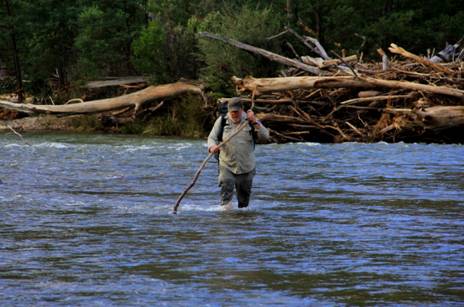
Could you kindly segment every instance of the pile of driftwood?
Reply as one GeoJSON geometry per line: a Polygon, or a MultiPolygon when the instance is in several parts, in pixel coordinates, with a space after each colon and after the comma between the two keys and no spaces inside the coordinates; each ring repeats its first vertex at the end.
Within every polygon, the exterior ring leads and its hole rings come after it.
{"type": "Polygon", "coordinates": [[[365,142],[386,141],[390,142],[405,141],[460,143],[464,142],[464,105],[463,52],[459,43],[449,46],[433,57],[426,58],[415,55],[392,43],[388,51],[398,58],[390,61],[383,50],[378,50],[383,60],[379,63],[363,63],[355,56],[331,58],[317,40],[307,37],[302,37],[291,31],[287,30],[298,37],[317,57],[303,56],[290,59],[271,52],[211,33],[200,33],[202,37],[218,40],[291,67],[276,78],[232,77],[237,91],[241,94],[243,101],[253,101],[259,118],[271,129],[271,134],[276,142],[303,141],[333,142],[356,141],[365,142]]]}
{"type": "MultiPolygon", "coordinates": [[[[434,56],[420,57],[392,44],[389,49],[392,61],[383,50],[378,50],[383,60],[378,63],[364,63],[361,56],[330,56],[316,39],[299,35],[290,28],[278,35],[292,35],[299,39],[314,56],[300,56],[295,52],[295,58],[289,58],[219,35],[205,32],[199,33],[200,37],[219,41],[283,64],[287,69],[275,78],[233,77],[235,88],[244,101],[252,102],[258,117],[271,129],[271,134],[275,142],[309,141],[326,142],[340,142],[349,141],[370,142],[381,141],[394,142],[398,141],[464,143],[464,81],[462,76],[464,51],[460,42],[449,46],[434,56]]],[[[98,88],[110,86],[123,86],[128,88],[121,96],[109,98],[88,100],[84,97],[73,99],[62,105],[43,105],[32,102],[18,103],[0,96],[0,109],[6,109],[30,115],[51,114],[59,116],[68,115],[100,113],[102,119],[111,118],[110,124],[121,124],[131,121],[147,112],[152,113],[159,110],[165,100],[175,96],[193,94],[207,102],[203,84],[196,82],[181,82],[147,87],[146,80],[138,78],[126,78],[122,80],[108,80],[90,84],[88,88],[98,88]]],[[[12,128],[21,129],[22,124],[11,121],[12,128]]]]}

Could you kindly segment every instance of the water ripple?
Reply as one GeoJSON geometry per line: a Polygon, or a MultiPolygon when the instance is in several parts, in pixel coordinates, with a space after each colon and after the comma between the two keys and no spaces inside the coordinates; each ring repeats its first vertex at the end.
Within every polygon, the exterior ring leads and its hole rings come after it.
{"type": "Polygon", "coordinates": [[[464,147],[456,145],[389,144],[385,143],[324,145],[315,143],[275,144],[257,147],[258,170],[251,208],[244,210],[223,211],[218,204],[217,169],[214,160],[208,164],[194,187],[183,201],[178,215],[170,214],[176,198],[190,182],[195,171],[206,155],[205,143],[201,141],[94,135],[25,135],[32,146],[19,143],[12,135],[0,136],[0,185],[2,189],[0,196],[0,277],[1,301],[10,305],[287,305],[463,305],[464,298],[464,147]]]}

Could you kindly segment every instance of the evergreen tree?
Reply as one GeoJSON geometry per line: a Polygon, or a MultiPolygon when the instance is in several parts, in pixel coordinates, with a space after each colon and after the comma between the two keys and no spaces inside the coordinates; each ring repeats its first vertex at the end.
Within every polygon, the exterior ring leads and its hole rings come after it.
{"type": "Polygon", "coordinates": [[[17,92],[19,101],[23,101],[23,89],[21,61],[20,58],[18,42],[18,19],[15,14],[15,12],[18,8],[18,4],[10,0],[3,0],[0,12],[0,19],[4,21],[0,25],[0,29],[2,29],[0,36],[0,44],[5,47],[0,50],[0,69],[4,67],[6,69],[10,68],[14,71],[16,84],[15,91],[17,92]]]}
{"type": "Polygon", "coordinates": [[[73,0],[36,0],[34,1],[24,1],[22,9],[22,21],[24,25],[27,36],[23,37],[25,41],[23,51],[26,55],[25,64],[25,72],[32,81],[34,86],[40,88],[49,85],[63,89],[68,83],[71,66],[75,59],[74,43],[74,39],[77,34],[77,18],[79,10],[79,6],[73,0]],[[52,80],[52,84],[48,83],[52,80]]]}
{"type": "MultiPolygon", "coordinates": [[[[277,41],[271,40],[270,42],[267,38],[279,32],[282,28],[285,18],[280,18],[271,7],[260,9],[253,9],[248,6],[244,6],[238,12],[234,11],[230,11],[223,13],[211,13],[198,23],[197,30],[202,31],[207,31],[224,35],[252,45],[277,52],[281,51],[277,41]]],[[[234,75],[241,76],[251,75],[258,76],[272,76],[276,71],[278,66],[266,59],[249,54],[232,46],[225,45],[216,41],[201,39],[199,45],[204,63],[204,66],[201,71],[201,77],[210,85],[213,90],[225,94],[231,94],[231,88],[230,77],[234,75]]]]}
{"type": "Polygon", "coordinates": [[[146,22],[145,8],[146,4],[144,0],[107,1],[89,1],[80,12],[78,19],[79,34],[77,36],[75,43],[78,53],[77,67],[79,76],[86,78],[91,78],[108,76],[133,74],[135,72],[131,62],[132,49],[131,48],[132,42],[142,27],[146,22]]]}

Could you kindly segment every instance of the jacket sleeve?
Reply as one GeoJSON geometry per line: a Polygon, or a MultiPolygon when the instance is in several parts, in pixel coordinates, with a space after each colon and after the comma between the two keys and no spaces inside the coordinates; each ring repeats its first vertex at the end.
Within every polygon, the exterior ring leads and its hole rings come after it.
{"type": "Polygon", "coordinates": [[[219,117],[215,122],[213,127],[209,134],[207,144],[208,148],[212,146],[213,145],[218,145],[219,143],[219,136],[221,121],[221,117],[219,117]]]}
{"type": "Polygon", "coordinates": [[[268,129],[260,122],[260,127],[255,129],[257,137],[257,143],[266,143],[270,141],[270,134],[268,129]]]}

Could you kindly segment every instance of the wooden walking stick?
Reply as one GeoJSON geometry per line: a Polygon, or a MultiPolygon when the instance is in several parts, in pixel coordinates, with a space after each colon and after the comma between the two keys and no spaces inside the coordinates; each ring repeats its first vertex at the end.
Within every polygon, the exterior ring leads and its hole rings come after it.
{"type": "MultiPolygon", "coordinates": [[[[176,214],[181,201],[190,189],[193,187],[197,180],[201,172],[210,158],[216,153],[212,152],[208,154],[208,155],[203,161],[198,169],[195,174],[192,181],[178,198],[175,205],[174,204],[173,213],[176,214]]],[[[221,142],[218,146],[220,148],[228,142],[249,124],[247,119],[236,129],[237,130],[221,142]]]]}

